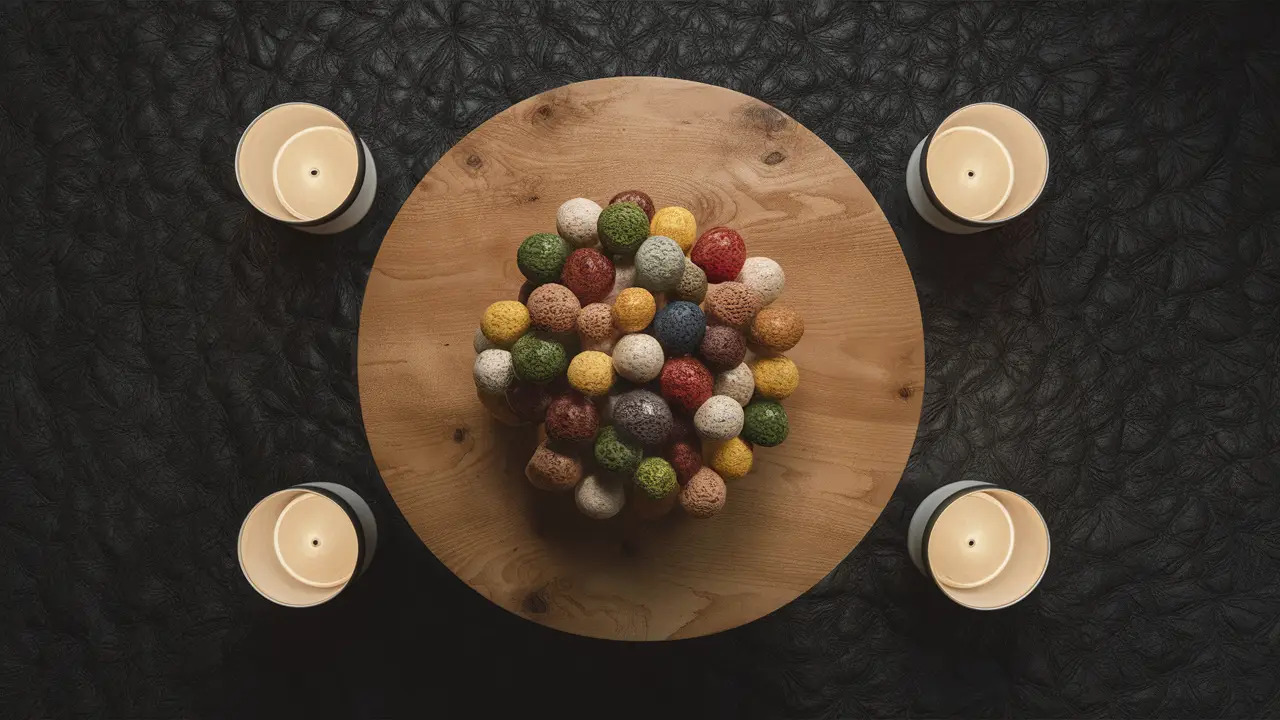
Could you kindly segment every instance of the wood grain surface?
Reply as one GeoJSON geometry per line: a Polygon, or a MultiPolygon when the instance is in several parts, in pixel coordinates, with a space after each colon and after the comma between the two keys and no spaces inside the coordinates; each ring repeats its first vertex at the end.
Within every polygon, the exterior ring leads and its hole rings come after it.
{"type": "Polygon", "coordinates": [[[763,102],[726,89],[669,78],[611,78],[568,85],[523,101],[482,124],[440,159],[407,200],[383,242],[367,286],[359,334],[358,381],[367,435],[380,472],[400,510],[433,553],[474,590],[513,613],[554,628],[604,639],[662,639],[706,635],[754,620],[790,601],[824,577],[857,545],[887,503],[902,473],[915,435],[922,400],[924,344],[914,285],[892,230],[868,190],[842,159],[809,130],[763,102]],[[473,333],[487,304],[516,297],[523,279],[516,266],[516,247],[530,233],[554,230],[558,204],[580,195],[604,204],[618,191],[645,189],[659,206],[682,205],[692,210],[701,230],[723,223],[742,232],[750,255],[772,256],[787,272],[787,288],[778,302],[796,308],[806,320],[806,335],[790,355],[801,369],[800,389],[784,403],[793,424],[789,439],[777,448],[757,448],[754,472],[729,484],[726,509],[710,521],[695,521],[677,512],[650,524],[623,517],[601,523],[578,515],[570,495],[536,491],[522,475],[536,442],[533,428],[504,428],[478,402],[471,375],[473,333]]]}

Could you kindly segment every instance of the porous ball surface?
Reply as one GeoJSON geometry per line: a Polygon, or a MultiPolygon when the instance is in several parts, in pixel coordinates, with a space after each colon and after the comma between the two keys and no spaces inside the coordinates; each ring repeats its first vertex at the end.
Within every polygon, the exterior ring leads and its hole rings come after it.
{"type": "Polygon", "coordinates": [[[621,435],[614,426],[605,426],[599,429],[596,439],[593,452],[596,462],[603,468],[610,471],[629,475],[634,472],[642,457],[642,448],[641,444],[621,435]]]}
{"type": "Polygon", "coordinates": [[[783,443],[789,432],[789,421],[783,406],[774,400],[758,400],[748,404],[744,409],[744,422],[741,434],[742,438],[754,444],[766,447],[773,447],[783,443]]]}
{"type": "Polygon", "coordinates": [[[602,301],[611,305],[623,290],[634,286],[635,268],[633,257],[615,257],[613,259],[615,270],[615,278],[613,287],[602,301]]]}
{"type": "Polygon", "coordinates": [[[760,309],[760,301],[757,295],[743,284],[730,281],[708,287],[706,299],[707,315],[717,323],[740,328],[747,326],[760,309]]]}
{"type": "Polygon", "coordinates": [[[581,309],[580,301],[568,287],[555,283],[549,283],[537,287],[530,295],[527,306],[529,311],[532,326],[537,329],[555,333],[564,333],[576,330],[577,315],[581,309]]]}
{"type": "Polygon", "coordinates": [[[558,208],[556,216],[557,232],[564,240],[574,247],[579,248],[589,247],[598,243],[597,222],[602,209],[598,203],[586,198],[574,198],[565,202],[558,208]]]}
{"type": "Polygon", "coordinates": [[[676,472],[678,482],[682,485],[686,484],[693,475],[704,466],[700,451],[694,444],[686,441],[676,441],[669,445],[666,455],[676,472]]]}
{"type": "Polygon", "coordinates": [[[669,435],[672,420],[670,408],[662,398],[648,390],[638,389],[621,395],[613,408],[612,415],[614,426],[630,437],[647,446],[655,447],[661,445],[669,435]]]}
{"type": "Polygon", "coordinates": [[[654,333],[662,347],[669,356],[691,354],[697,350],[704,336],[706,329],[705,315],[699,306],[689,301],[673,301],[664,306],[654,317],[654,333]]]}
{"type": "Polygon", "coordinates": [[[660,500],[675,490],[678,484],[674,469],[665,459],[658,457],[650,457],[642,459],[635,472],[634,479],[637,489],[644,495],[653,500],[660,500]]]}
{"type": "Polygon", "coordinates": [[[622,510],[626,502],[625,484],[617,478],[592,474],[584,477],[575,489],[575,503],[580,512],[589,518],[601,520],[612,518],[622,510]]]}
{"type": "Polygon", "coordinates": [[[636,333],[625,335],[615,343],[612,355],[612,365],[617,374],[632,382],[641,383],[651,381],[661,373],[665,359],[662,348],[657,339],[649,335],[636,333]]]}
{"type": "Polygon", "coordinates": [[[511,352],[501,349],[492,349],[484,351],[477,356],[473,365],[473,376],[476,386],[484,392],[496,395],[503,395],[514,378],[514,369],[511,352]]]}
{"type": "Polygon", "coordinates": [[[559,278],[564,264],[570,251],[568,243],[558,235],[551,233],[537,233],[526,238],[518,249],[517,264],[523,275],[532,283],[539,284],[554,282],[559,278]]]}
{"type": "Polygon", "coordinates": [[[665,292],[677,287],[684,271],[684,253],[674,239],[663,236],[650,236],[640,246],[635,255],[635,285],[657,292],[665,292]]]}
{"type": "Polygon", "coordinates": [[[692,517],[700,519],[710,518],[716,514],[724,507],[727,497],[727,487],[722,477],[712,469],[703,467],[685,485],[679,494],[679,503],[685,512],[692,517]]]}
{"type": "Polygon", "coordinates": [[[498,347],[509,348],[528,331],[531,323],[530,313],[525,305],[519,302],[507,300],[493,303],[486,310],[482,318],[481,331],[488,340],[498,347]]]}
{"type": "Polygon", "coordinates": [[[584,306],[579,312],[577,320],[578,331],[584,340],[602,341],[611,338],[614,332],[612,309],[610,305],[600,302],[596,302],[584,306]]]}
{"type": "Polygon", "coordinates": [[[804,331],[804,322],[801,316],[791,308],[776,306],[761,309],[750,324],[750,337],[752,342],[762,347],[775,352],[784,352],[794,347],[802,338],[804,331]]]}
{"type": "Polygon", "coordinates": [[[713,376],[702,363],[692,357],[676,357],[666,360],[660,376],[660,388],[662,395],[676,406],[689,414],[693,414],[713,394],[713,376]]]}
{"type": "Polygon", "coordinates": [[[705,438],[715,440],[727,440],[736,436],[742,431],[744,423],[744,408],[731,397],[720,395],[714,395],[700,406],[694,416],[694,424],[699,434],[705,438]]]}
{"type": "Polygon", "coordinates": [[[675,206],[661,208],[651,215],[649,234],[656,236],[666,236],[675,241],[681,249],[682,254],[689,252],[697,239],[696,228],[696,221],[692,213],[686,208],[675,206]]]}
{"type": "Polygon", "coordinates": [[[507,404],[514,415],[524,422],[541,423],[545,417],[546,412],[551,396],[543,385],[517,380],[508,387],[506,393],[507,404]]]}
{"type": "Polygon", "coordinates": [[[619,193],[610,200],[610,205],[626,202],[634,203],[642,209],[648,219],[652,219],[655,214],[655,206],[650,196],[644,192],[639,190],[627,190],[619,193]]]}
{"type": "Polygon", "coordinates": [[[648,216],[635,202],[620,202],[606,207],[601,213],[598,219],[597,228],[600,241],[606,251],[613,254],[630,256],[635,254],[639,247],[648,236],[648,216]]]}
{"type": "Polygon", "coordinates": [[[614,302],[612,307],[614,324],[620,331],[634,333],[645,329],[653,319],[656,311],[656,303],[652,293],[642,288],[632,287],[622,290],[614,302]]]}
{"type": "Polygon", "coordinates": [[[736,279],[757,294],[761,301],[761,307],[768,306],[779,297],[785,286],[785,274],[778,262],[766,257],[748,257],[736,279]]]}
{"type": "Polygon", "coordinates": [[[477,326],[473,338],[473,349],[478,354],[486,350],[499,347],[488,339],[484,334],[482,327],[477,326]]]}
{"type": "Polygon", "coordinates": [[[700,444],[700,439],[691,418],[685,415],[679,414],[673,414],[672,426],[668,438],[668,443],[686,442],[696,444],[700,444]]]}
{"type": "Polygon", "coordinates": [[[754,372],[746,363],[741,363],[735,368],[716,374],[714,381],[714,394],[731,397],[744,407],[752,398],[755,388],[754,372]]]}
{"type": "Polygon", "coordinates": [[[615,378],[612,358],[605,352],[586,350],[577,354],[570,362],[567,372],[567,379],[572,387],[585,395],[596,397],[606,395],[613,384],[615,378]]]}
{"type": "Polygon", "coordinates": [[[671,293],[673,299],[685,300],[696,303],[701,303],[706,295],[708,285],[705,272],[686,257],[684,261],[684,270],[676,287],[671,293]]]}
{"type": "Polygon", "coordinates": [[[596,407],[589,399],[578,393],[568,393],[552,398],[546,412],[545,426],[548,436],[554,439],[575,442],[594,440],[599,426],[599,413],[596,407]]]}
{"type": "Polygon", "coordinates": [[[550,382],[565,371],[568,360],[564,347],[560,343],[539,337],[531,333],[525,335],[515,342],[511,350],[515,372],[518,378],[527,382],[542,383],[550,382]]]}
{"type": "Polygon", "coordinates": [[[712,372],[720,372],[732,369],[744,361],[746,349],[746,343],[741,332],[734,328],[723,325],[712,325],[707,328],[697,352],[712,372]]]}
{"type": "Polygon", "coordinates": [[[751,446],[740,437],[724,441],[708,441],[704,446],[704,454],[708,464],[713,469],[725,480],[739,479],[749,473],[753,464],[753,452],[751,446]]]}
{"type": "Polygon", "coordinates": [[[758,358],[752,362],[750,367],[754,380],[755,391],[764,398],[778,400],[788,397],[797,389],[799,381],[799,373],[798,368],[794,362],[785,356],[772,356],[758,358]]]}
{"type": "Polygon", "coordinates": [[[582,465],[579,459],[571,455],[563,454],[551,449],[544,441],[538,447],[526,466],[525,473],[531,484],[540,489],[550,491],[565,491],[575,486],[582,477],[582,465]]]}
{"type": "Polygon", "coordinates": [[[705,232],[700,236],[690,252],[690,259],[705,271],[709,283],[719,283],[734,280],[745,264],[746,254],[745,242],[737,231],[724,227],[716,227],[705,232]]]}
{"type": "Polygon", "coordinates": [[[604,254],[593,248],[580,248],[569,254],[561,273],[560,282],[576,296],[581,304],[585,305],[603,300],[613,288],[615,279],[615,270],[613,262],[604,254]]]}

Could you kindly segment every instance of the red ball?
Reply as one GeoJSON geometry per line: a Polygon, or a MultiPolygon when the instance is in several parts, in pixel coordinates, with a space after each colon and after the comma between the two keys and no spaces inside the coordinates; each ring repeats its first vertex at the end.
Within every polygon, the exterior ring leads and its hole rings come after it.
{"type": "Polygon", "coordinates": [[[690,260],[705,272],[708,283],[718,283],[734,280],[742,269],[746,258],[746,249],[744,240],[737,231],[725,227],[717,227],[706,231],[699,238],[690,252],[690,260]]]}
{"type": "Polygon", "coordinates": [[[506,392],[506,400],[513,413],[524,422],[540,423],[545,416],[551,397],[542,386],[536,384],[517,381],[509,386],[506,392]]]}
{"type": "Polygon", "coordinates": [[[556,440],[573,441],[585,441],[594,439],[599,426],[600,416],[595,404],[577,392],[556,396],[547,407],[545,424],[548,436],[556,440]]]}
{"type": "Polygon", "coordinates": [[[697,448],[689,442],[676,442],[669,447],[667,457],[676,472],[678,481],[681,486],[685,485],[694,474],[703,467],[701,455],[697,448]]]}
{"type": "Polygon", "coordinates": [[[609,203],[610,205],[622,202],[634,202],[644,211],[649,220],[652,221],[655,211],[655,206],[649,195],[639,190],[628,190],[619,193],[612,198],[609,203]]]}
{"type": "Polygon", "coordinates": [[[580,248],[570,253],[562,269],[561,283],[575,295],[583,306],[603,300],[612,290],[615,279],[615,268],[613,262],[601,252],[593,248],[580,248]]]}
{"type": "Polygon", "coordinates": [[[711,373],[702,363],[691,357],[676,357],[666,360],[660,375],[660,385],[661,395],[678,408],[692,415],[713,393],[714,380],[711,373]]]}

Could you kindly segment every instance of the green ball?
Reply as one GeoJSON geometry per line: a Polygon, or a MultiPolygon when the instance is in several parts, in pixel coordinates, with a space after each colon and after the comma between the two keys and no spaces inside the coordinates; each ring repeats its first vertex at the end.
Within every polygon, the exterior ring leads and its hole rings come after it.
{"type": "Polygon", "coordinates": [[[597,220],[597,232],[603,246],[608,253],[617,255],[632,256],[649,236],[649,222],[648,217],[638,204],[631,202],[620,202],[608,206],[602,211],[597,220]]]}
{"type": "Polygon", "coordinates": [[[613,426],[606,426],[599,429],[594,448],[594,455],[597,462],[601,467],[614,472],[630,474],[634,471],[641,460],[642,454],[642,446],[637,443],[630,443],[621,438],[613,426]]]}
{"type": "Polygon", "coordinates": [[[659,457],[650,457],[642,460],[637,467],[634,478],[637,488],[651,499],[659,500],[667,496],[677,486],[677,477],[675,471],[669,462],[659,457]]]}
{"type": "Polygon", "coordinates": [[[553,283],[559,280],[563,267],[571,249],[567,242],[558,235],[551,233],[537,233],[525,239],[518,250],[517,263],[522,274],[531,282],[537,284],[553,283]]]}
{"type": "Polygon", "coordinates": [[[789,422],[785,411],[780,403],[772,400],[757,400],[748,404],[744,409],[744,420],[741,437],[751,443],[765,447],[773,447],[783,443],[789,432],[789,422]]]}
{"type": "Polygon", "coordinates": [[[564,373],[568,364],[568,356],[564,348],[560,343],[542,338],[530,333],[519,338],[511,348],[512,360],[516,376],[521,380],[538,384],[547,383],[564,373]]]}

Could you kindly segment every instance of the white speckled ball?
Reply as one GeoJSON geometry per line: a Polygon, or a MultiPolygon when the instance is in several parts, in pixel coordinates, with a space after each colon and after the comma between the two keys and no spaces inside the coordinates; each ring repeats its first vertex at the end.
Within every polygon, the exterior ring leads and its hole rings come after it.
{"type": "Polygon", "coordinates": [[[567,201],[560,206],[557,212],[557,233],[574,248],[592,247],[598,243],[597,222],[602,210],[601,206],[587,198],[576,198],[567,201]]]}
{"type": "Polygon", "coordinates": [[[635,261],[635,285],[656,292],[663,292],[674,289],[678,286],[684,271],[684,255],[678,243],[669,237],[661,236],[651,236],[644,241],[637,251],[635,261]]]}
{"type": "Polygon", "coordinates": [[[619,257],[613,258],[615,269],[615,279],[614,286],[607,297],[600,302],[611,305],[622,290],[634,286],[634,282],[636,269],[632,258],[623,259],[619,257]]]}
{"type": "Polygon", "coordinates": [[[478,354],[491,349],[496,349],[498,346],[491,342],[484,334],[481,327],[477,327],[473,339],[473,347],[476,353],[478,354]]]}
{"type": "Polygon", "coordinates": [[[606,354],[611,354],[615,344],[615,339],[612,337],[601,340],[582,339],[580,351],[595,351],[602,352],[606,354]]]}
{"type": "Polygon", "coordinates": [[[501,349],[491,349],[481,352],[477,357],[473,366],[473,376],[477,387],[484,392],[495,395],[504,393],[514,378],[514,368],[511,352],[501,349]]]}
{"type": "Polygon", "coordinates": [[[661,373],[665,358],[662,348],[657,339],[650,335],[639,333],[635,333],[622,336],[614,345],[612,356],[614,369],[621,376],[633,382],[643,383],[654,379],[661,373]]]}
{"type": "Polygon", "coordinates": [[[745,362],[732,369],[716,374],[714,381],[714,392],[717,396],[721,395],[730,397],[737,402],[740,406],[744,406],[750,402],[754,389],[755,382],[753,372],[745,362]]]}
{"type": "Polygon", "coordinates": [[[579,510],[589,518],[601,520],[610,518],[618,514],[625,507],[626,496],[623,482],[616,478],[588,475],[575,488],[575,501],[579,510]]]}
{"type": "Polygon", "coordinates": [[[768,257],[752,257],[747,259],[737,278],[737,282],[744,284],[761,298],[762,307],[770,304],[779,297],[785,287],[785,273],[778,263],[768,257]]]}
{"type": "Polygon", "coordinates": [[[694,415],[694,425],[699,434],[704,438],[712,440],[727,440],[737,436],[742,430],[744,419],[743,406],[738,403],[736,399],[725,395],[713,395],[700,406],[694,415]]]}

